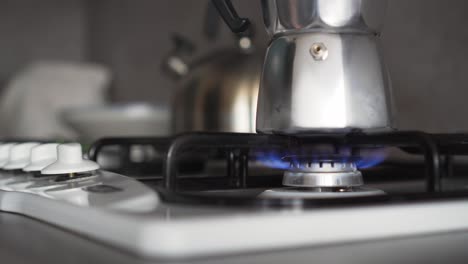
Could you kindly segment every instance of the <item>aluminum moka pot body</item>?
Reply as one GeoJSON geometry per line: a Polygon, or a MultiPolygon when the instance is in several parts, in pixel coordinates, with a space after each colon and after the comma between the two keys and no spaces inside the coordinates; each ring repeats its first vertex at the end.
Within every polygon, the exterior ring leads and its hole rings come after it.
{"type": "MultiPolygon", "coordinates": [[[[393,126],[393,117],[391,85],[380,47],[379,34],[386,7],[386,0],[267,0],[262,2],[263,16],[266,28],[272,39],[265,55],[258,98],[256,125],[257,132],[287,134],[332,132],[337,133],[356,131],[370,132],[391,130],[393,126]]],[[[238,18],[235,11],[230,13],[233,17],[235,22],[224,19],[232,29],[236,30],[235,18],[240,28],[247,19],[238,18]]],[[[227,1],[215,1],[224,18],[222,4],[227,1]]],[[[228,2],[226,8],[233,8],[228,2]]]]}

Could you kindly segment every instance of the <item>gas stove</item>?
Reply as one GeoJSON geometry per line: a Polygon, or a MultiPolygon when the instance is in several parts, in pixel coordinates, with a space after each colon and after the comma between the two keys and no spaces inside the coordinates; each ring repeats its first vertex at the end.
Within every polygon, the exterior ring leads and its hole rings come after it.
{"type": "Polygon", "coordinates": [[[39,142],[3,143],[0,147],[0,160],[2,167],[0,182],[0,209],[35,218],[145,258],[170,259],[187,259],[203,257],[242,254],[303,247],[313,247],[349,242],[451,232],[468,228],[468,181],[464,164],[453,157],[468,154],[468,134],[437,135],[418,132],[389,132],[369,134],[356,133],[297,136],[225,133],[189,133],[170,138],[108,138],[97,141],[83,158],[80,144],[73,143],[58,144],[39,142]],[[389,150],[402,152],[413,160],[391,161],[389,150]]]}

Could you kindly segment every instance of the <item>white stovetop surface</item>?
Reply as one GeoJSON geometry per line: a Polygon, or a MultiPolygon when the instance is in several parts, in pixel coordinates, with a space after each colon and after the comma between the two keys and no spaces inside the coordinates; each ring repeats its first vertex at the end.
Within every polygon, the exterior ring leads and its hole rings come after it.
{"type": "Polygon", "coordinates": [[[12,176],[4,173],[0,178],[0,210],[24,214],[85,235],[99,241],[134,252],[145,257],[173,259],[184,259],[203,256],[226,255],[310,246],[327,245],[346,242],[365,241],[380,238],[403,237],[413,235],[442,233],[468,229],[468,198],[448,202],[418,203],[401,205],[376,206],[324,209],[308,209],[294,208],[270,210],[239,208],[216,208],[182,205],[164,204],[154,190],[128,177],[108,172],[100,171],[94,177],[57,184],[47,179],[38,181],[26,176],[12,176]]]}

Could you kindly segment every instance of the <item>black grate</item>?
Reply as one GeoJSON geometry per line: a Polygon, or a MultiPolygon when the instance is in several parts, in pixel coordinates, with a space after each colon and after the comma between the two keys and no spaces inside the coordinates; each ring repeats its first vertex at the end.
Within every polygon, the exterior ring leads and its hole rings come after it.
{"type": "MultiPolygon", "coordinates": [[[[431,134],[414,131],[400,131],[396,132],[365,134],[361,133],[339,134],[321,134],[302,136],[275,135],[237,133],[192,133],[182,134],[172,138],[108,138],[99,140],[90,148],[89,157],[95,161],[103,147],[110,145],[118,145],[127,149],[133,145],[150,145],[163,154],[163,185],[166,190],[174,191],[178,189],[179,174],[178,158],[189,149],[197,148],[217,150],[226,153],[226,172],[230,186],[241,188],[247,186],[249,167],[249,152],[254,148],[283,149],[289,149],[327,144],[337,149],[343,146],[350,148],[355,153],[364,148],[387,147],[398,147],[410,153],[420,154],[424,156],[426,173],[426,188],[428,192],[436,192],[441,190],[441,175],[450,176],[452,172],[452,155],[468,155],[468,135],[462,134],[431,134]]],[[[128,153],[122,150],[121,161],[124,167],[128,162],[128,153]]]]}
{"type": "MultiPolygon", "coordinates": [[[[421,153],[425,157],[426,179],[426,187],[428,192],[434,192],[440,190],[441,172],[439,147],[443,145],[447,147],[446,139],[454,139],[450,136],[438,137],[426,133],[409,131],[407,132],[396,132],[372,134],[353,133],[349,134],[322,134],[302,136],[271,135],[257,134],[227,133],[192,133],[180,135],[172,140],[167,152],[164,171],[164,187],[168,190],[176,191],[178,186],[177,156],[187,148],[200,147],[207,147],[227,150],[227,176],[240,187],[245,186],[248,172],[248,154],[250,149],[257,148],[284,148],[282,149],[328,144],[338,149],[342,146],[350,147],[355,152],[359,152],[359,148],[392,147],[406,148],[412,151],[421,153]]],[[[450,141],[451,146],[456,142],[450,141]]]]}

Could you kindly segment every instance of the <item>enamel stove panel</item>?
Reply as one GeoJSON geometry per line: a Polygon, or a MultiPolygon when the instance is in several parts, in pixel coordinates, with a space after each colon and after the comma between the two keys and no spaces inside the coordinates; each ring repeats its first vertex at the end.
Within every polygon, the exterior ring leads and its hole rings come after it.
{"type": "Polygon", "coordinates": [[[224,208],[170,204],[162,202],[158,193],[131,178],[104,171],[99,171],[90,177],[61,183],[50,183],[47,188],[29,188],[0,192],[0,209],[33,217],[120,248],[124,248],[142,256],[160,258],[185,258],[297,247],[323,245],[332,243],[390,237],[454,231],[468,228],[468,200],[464,199],[448,202],[417,203],[413,204],[320,209],[301,209],[300,204],[295,208],[262,210],[243,208],[224,208]]]}
{"type": "MultiPolygon", "coordinates": [[[[171,156],[181,150],[181,141],[185,144],[202,141],[228,142],[231,150],[236,146],[245,147],[244,143],[263,145],[263,139],[270,145],[283,143],[284,138],[243,134],[210,136],[196,134],[182,136],[173,141],[166,163],[165,189],[160,185],[153,187],[126,176],[100,169],[93,161],[83,159],[80,146],[75,144],[49,145],[26,145],[16,144],[5,148],[22,162],[26,157],[24,151],[30,147],[29,162],[23,169],[2,170],[0,174],[0,210],[29,216],[147,258],[181,259],[238,254],[303,247],[320,246],[331,244],[466,230],[468,226],[468,195],[464,192],[425,192],[422,184],[422,191],[409,195],[390,195],[386,186],[370,186],[384,191],[378,194],[352,197],[348,195],[331,199],[316,199],[315,194],[308,200],[304,196],[268,197],[261,194],[270,187],[260,188],[237,187],[231,190],[176,191],[173,184],[178,182],[171,175],[177,176],[171,168],[171,156]],[[230,197],[227,193],[250,193],[248,198],[230,197]]],[[[314,167],[312,163],[307,169],[327,173],[332,169],[342,171],[343,167],[314,167]]],[[[462,183],[454,183],[459,191],[468,185],[466,181],[462,183]]],[[[246,167],[238,166],[237,174],[243,177],[246,167]]],[[[354,164],[343,169],[354,173],[354,164]]],[[[96,161],[96,151],[92,149],[90,156],[96,161]]],[[[227,160],[249,161],[241,158],[227,160]]],[[[2,157],[2,148],[0,144],[0,157],[2,157]]],[[[352,140],[361,142],[359,137],[352,140]]],[[[143,143],[136,140],[138,146],[143,143]]]]}

